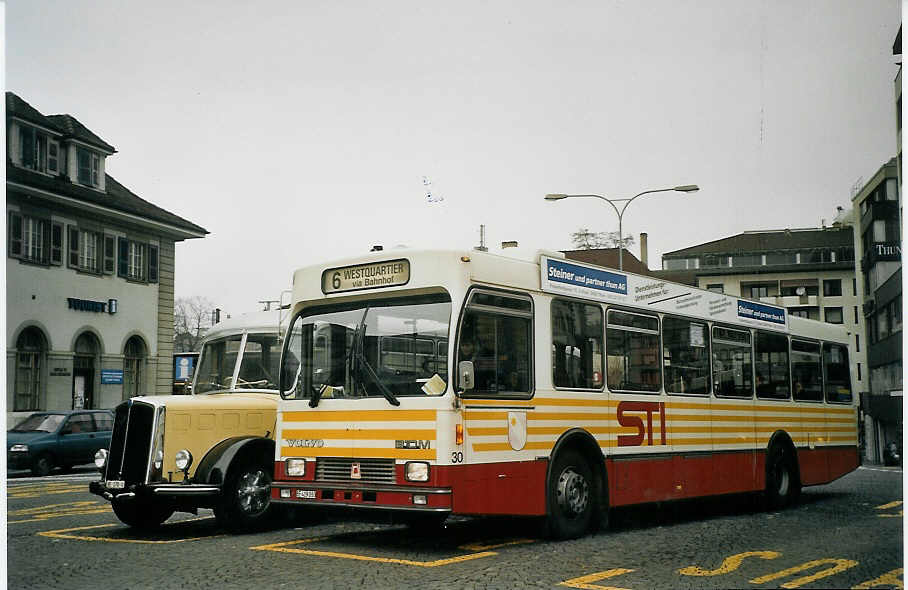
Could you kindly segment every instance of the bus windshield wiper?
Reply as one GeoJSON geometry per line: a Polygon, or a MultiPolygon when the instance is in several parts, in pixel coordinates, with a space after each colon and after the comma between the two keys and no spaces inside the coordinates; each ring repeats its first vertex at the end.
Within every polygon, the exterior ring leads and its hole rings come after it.
{"type": "Polygon", "coordinates": [[[357,353],[361,365],[369,376],[372,379],[388,402],[395,406],[399,406],[400,402],[391,391],[380,379],[362,352],[358,349],[357,353]]]}

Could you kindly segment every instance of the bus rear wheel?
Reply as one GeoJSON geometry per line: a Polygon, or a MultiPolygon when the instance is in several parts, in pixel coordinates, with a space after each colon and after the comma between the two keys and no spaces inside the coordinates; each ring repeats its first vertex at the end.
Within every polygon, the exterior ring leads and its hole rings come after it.
{"type": "Polygon", "coordinates": [[[796,503],[800,493],[800,482],[798,477],[796,459],[791,449],[783,444],[774,444],[767,453],[766,470],[766,483],[765,498],[768,509],[781,509],[796,503]]]}
{"type": "Polygon", "coordinates": [[[596,488],[590,466],[580,453],[572,449],[558,454],[551,468],[548,489],[549,506],[546,522],[546,534],[557,539],[570,539],[579,537],[589,530],[596,507],[595,492],[596,488]]]}

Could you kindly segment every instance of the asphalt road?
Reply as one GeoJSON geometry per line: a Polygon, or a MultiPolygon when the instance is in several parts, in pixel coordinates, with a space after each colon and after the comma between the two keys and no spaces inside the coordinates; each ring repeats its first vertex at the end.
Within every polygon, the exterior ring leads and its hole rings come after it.
{"type": "Polygon", "coordinates": [[[862,468],[829,485],[805,489],[798,506],[779,512],[764,512],[750,495],[613,510],[610,529],[572,541],[553,542],[538,538],[533,522],[517,519],[450,519],[444,529],[427,532],[388,522],[358,522],[341,515],[300,515],[269,531],[231,536],[218,528],[209,510],[197,515],[177,514],[155,533],[136,533],[118,522],[107,503],[87,492],[93,471],[44,478],[10,477],[7,482],[8,588],[118,589],[123,588],[526,588],[840,588],[903,587],[902,471],[889,468],[862,468]]]}

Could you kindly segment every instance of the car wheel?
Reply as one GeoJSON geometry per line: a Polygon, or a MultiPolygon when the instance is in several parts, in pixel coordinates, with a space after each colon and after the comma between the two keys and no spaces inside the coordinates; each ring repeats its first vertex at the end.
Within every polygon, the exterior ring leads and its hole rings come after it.
{"type": "Polygon", "coordinates": [[[270,521],[273,513],[273,508],[270,500],[272,479],[268,468],[254,460],[245,460],[232,469],[221,491],[221,500],[215,508],[215,514],[218,524],[233,532],[242,532],[257,529],[267,525],[270,521]]]}
{"type": "Polygon", "coordinates": [[[113,511],[121,522],[131,527],[139,529],[153,529],[159,526],[173,514],[174,510],[163,505],[142,503],[131,501],[119,501],[113,500],[112,505],[113,511]]]}
{"type": "Polygon", "coordinates": [[[774,444],[770,449],[767,455],[766,468],[766,481],[765,498],[768,509],[780,509],[794,504],[799,496],[801,487],[797,473],[796,459],[789,447],[782,444],[774,444]]]}
{"type": "Polygon", "coordinates": [[[569,539],[581,536],[590,529],[596,503],[595,494],[596,486],[593,479],[592,471],[587,462],[579,453],[573,450],[568,450],[559,454],[552,465],[548,487],[549,504],[545,527],[547,535],[557,539],[569,539]]]}
{"type": "Polygon", "coordinates": [[[43,453],[36,458],[31,468],[32,473],[36,476],[48,476],[54,468],[54,462],[52,456],[47,453],[43,453]]]}

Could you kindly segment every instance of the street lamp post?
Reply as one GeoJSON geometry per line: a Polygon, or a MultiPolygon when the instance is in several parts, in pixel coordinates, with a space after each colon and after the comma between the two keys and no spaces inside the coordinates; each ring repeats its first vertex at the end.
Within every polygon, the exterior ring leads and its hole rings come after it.
{"type": "Polygon", "coordinates": [[[546,194],[544,198],[547,201],[555,201],[567,198],[598,198],[610,204],[616,212],[619,222],[619,270],[623,270],[623,229],[622,225],[624,212],[632,201],[641,196],[652,193],[667,192],[675,191],[689,193],[695,192],[699,190],[698,185],[680,185],[674,187],[668,188],[647,190],[639,193],[630,198],[610,199],[601,195],[591,194],[546,194]],[[624,202],[623,206],[619,209],[615,203],[624,202]]]}

